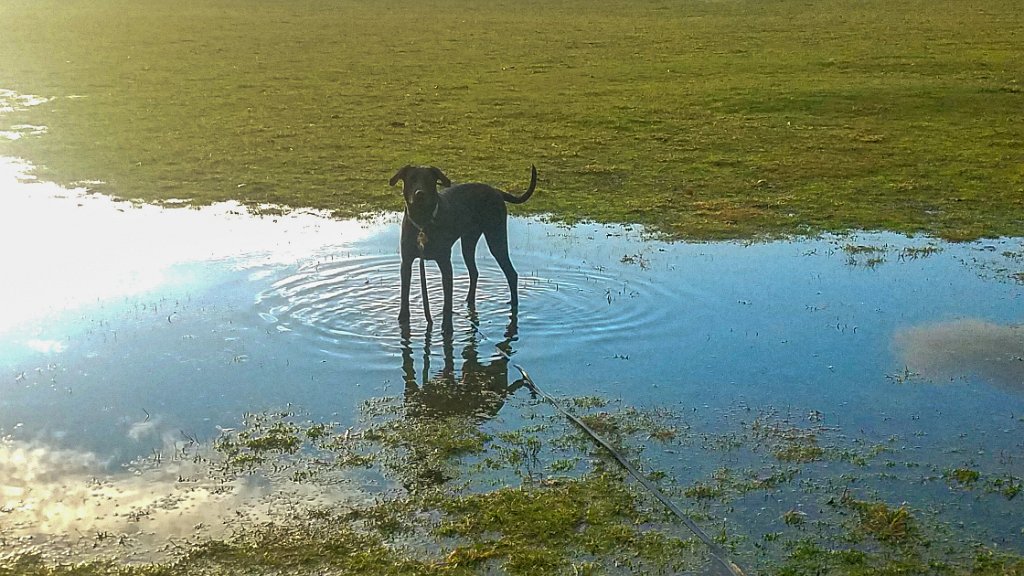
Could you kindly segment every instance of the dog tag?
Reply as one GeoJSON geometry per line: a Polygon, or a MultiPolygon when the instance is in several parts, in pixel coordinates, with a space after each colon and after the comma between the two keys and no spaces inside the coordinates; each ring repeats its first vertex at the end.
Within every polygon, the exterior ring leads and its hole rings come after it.
{"type": "Polygon", "coordinates": [[[423,230],[420,230],[417,237],[417,242],[420,250],[424,250],[426,243],[427,245],[428,238],[426,234],[423,230]]]}

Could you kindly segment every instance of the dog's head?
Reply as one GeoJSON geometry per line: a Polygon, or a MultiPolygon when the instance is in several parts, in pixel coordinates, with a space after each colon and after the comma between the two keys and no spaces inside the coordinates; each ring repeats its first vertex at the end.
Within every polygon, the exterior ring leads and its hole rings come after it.
{"type": "Polygon", "coordinates": [[[437,202],[438,184],[447,187],[451,187],[451,182],[443,172],[438,168],[430,166],[416,166],[406,165],[397,171],[390,181],[390,185],[395,186],[401,180],[403,184],[403,192],[406,204],[409,209],[427,210],[432,211],[437,202]]]}

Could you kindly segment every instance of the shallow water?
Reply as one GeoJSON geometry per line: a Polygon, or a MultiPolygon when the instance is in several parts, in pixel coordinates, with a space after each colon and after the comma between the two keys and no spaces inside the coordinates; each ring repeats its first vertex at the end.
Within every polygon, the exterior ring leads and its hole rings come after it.
{"type": "MultiPolygon", "coordinates": [[[[992,467],[1007,474],[1024,475],[1024,312],[1024,241],[1008,239],[953,245],[930,239],[874,233],[761,243],[666,243],[651,239],[638,228],[591,225],[567,227],[517,217],[509,222],[513,259],[520,273],[521,308],[517,323],[510,325],[503,277],[480,245],[481,278],[475,315],[457,305],[454,335],[446,339],[438,326],[428,333],[414,293],[412,331],[404,335],[398,325],[398,215],[357,222],[334,221],[313,212],[255,218],[235,204],[197,210],[133,205],[25,179],[23,165],[0,159],[0,304],[0,437],[4,436],[0,471],[9,502],[46,502],[44,487],[65,487],[101,473],[116,474],[121,464],[216,436],[247,412],[297,405],[313,418],[351,422],[364,399],[404,393],[408,405],[429,412],[477,414],[481,421],[517,418],[504,399],[518,374],[494,347],[507,351],[546,390],[560,396],[598,395],[645,407],[664,406],[712,415],[745,406],[774,406],[876,441],[897,438],[925,462],[992,467]],[[434,389],[429,382],[440,373],[461,386],[458,398],[434,389]]],[[[1010,545],[1021,546],[1016,511],[979,506],[977,522],[1005,532],[1010,545]]],[[[667,453],[659,461],[675,474],[716,466],[674,462],[667,453]]],[[[436,268],[427,267],[435,313],[441,298],[436,268]]],[[[456,300],[466,293],[466,274],[456,256],[456,300]]],[[[37,513],[35,530],[60,515],[52,511],[37,513]]]]}

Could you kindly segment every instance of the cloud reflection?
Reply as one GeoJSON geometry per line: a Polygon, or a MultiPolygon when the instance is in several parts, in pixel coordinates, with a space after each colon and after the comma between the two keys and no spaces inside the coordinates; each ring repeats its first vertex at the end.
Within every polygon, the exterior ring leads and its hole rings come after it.
{"type": "Polygon", "coordinates": [[[298,503],[335,505],[366,497],[342,485],[322,487],[257,476],[217,479],[200,459],[179,458],[140,470],[107,471],[107,462],[93,454],[0,438],[0,541],[23,552],[30,551],[56,557],[71,550],[79,557],[115,556],[135,560],[158,560],[166,550],[169,541],[224,536],[238,523],[252,523],[278,516],[298,503]]]}
{"type": "Polygon", "coordinates": [[[1024,392],[1024,324],[1004,325],[977,319],[962,319],[957,321],[930,324],[908,328],[896,333],[894,340],[903,360],[910,371],[936,381],[945,381],[969,377],[978,377],[995,385],[1014,390],[1024,392]]]}

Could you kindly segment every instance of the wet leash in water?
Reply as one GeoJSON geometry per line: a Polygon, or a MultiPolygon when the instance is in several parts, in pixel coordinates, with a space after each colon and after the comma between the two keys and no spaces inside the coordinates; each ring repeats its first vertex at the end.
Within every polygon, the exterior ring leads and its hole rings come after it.
{"type": "Polygon", "coordinates": [[[423,309],[427,325],[432,326],[432,319],[430,311],[425,270],[425,259],[422,255],[422,248],[421,250],[421,255],[419,259],[420,267],[419,275],[420,275],[421,292],[423,305],[423,309]]]}
{"type": "MultiPolygon", "coordinates": [[[[710,537],[704,530],[647,478],[614,447],[579,418],[561,406],[556,399],[541,389],[537,385],[522,366],[512,361],[511,355],[495,345],[496,350],[515,368],[519,371],[530,390],[541,397],[561,414],[582,430],[595,442],[602,447],[637,481],[673,513],[707,548],[714,560],[732,576],[747,576],[741,567],[729,558],[727,551],[710,537]]],[[[469,320],[475,331],[486,340],[490,340],[475,321],[469,320]]]]}

